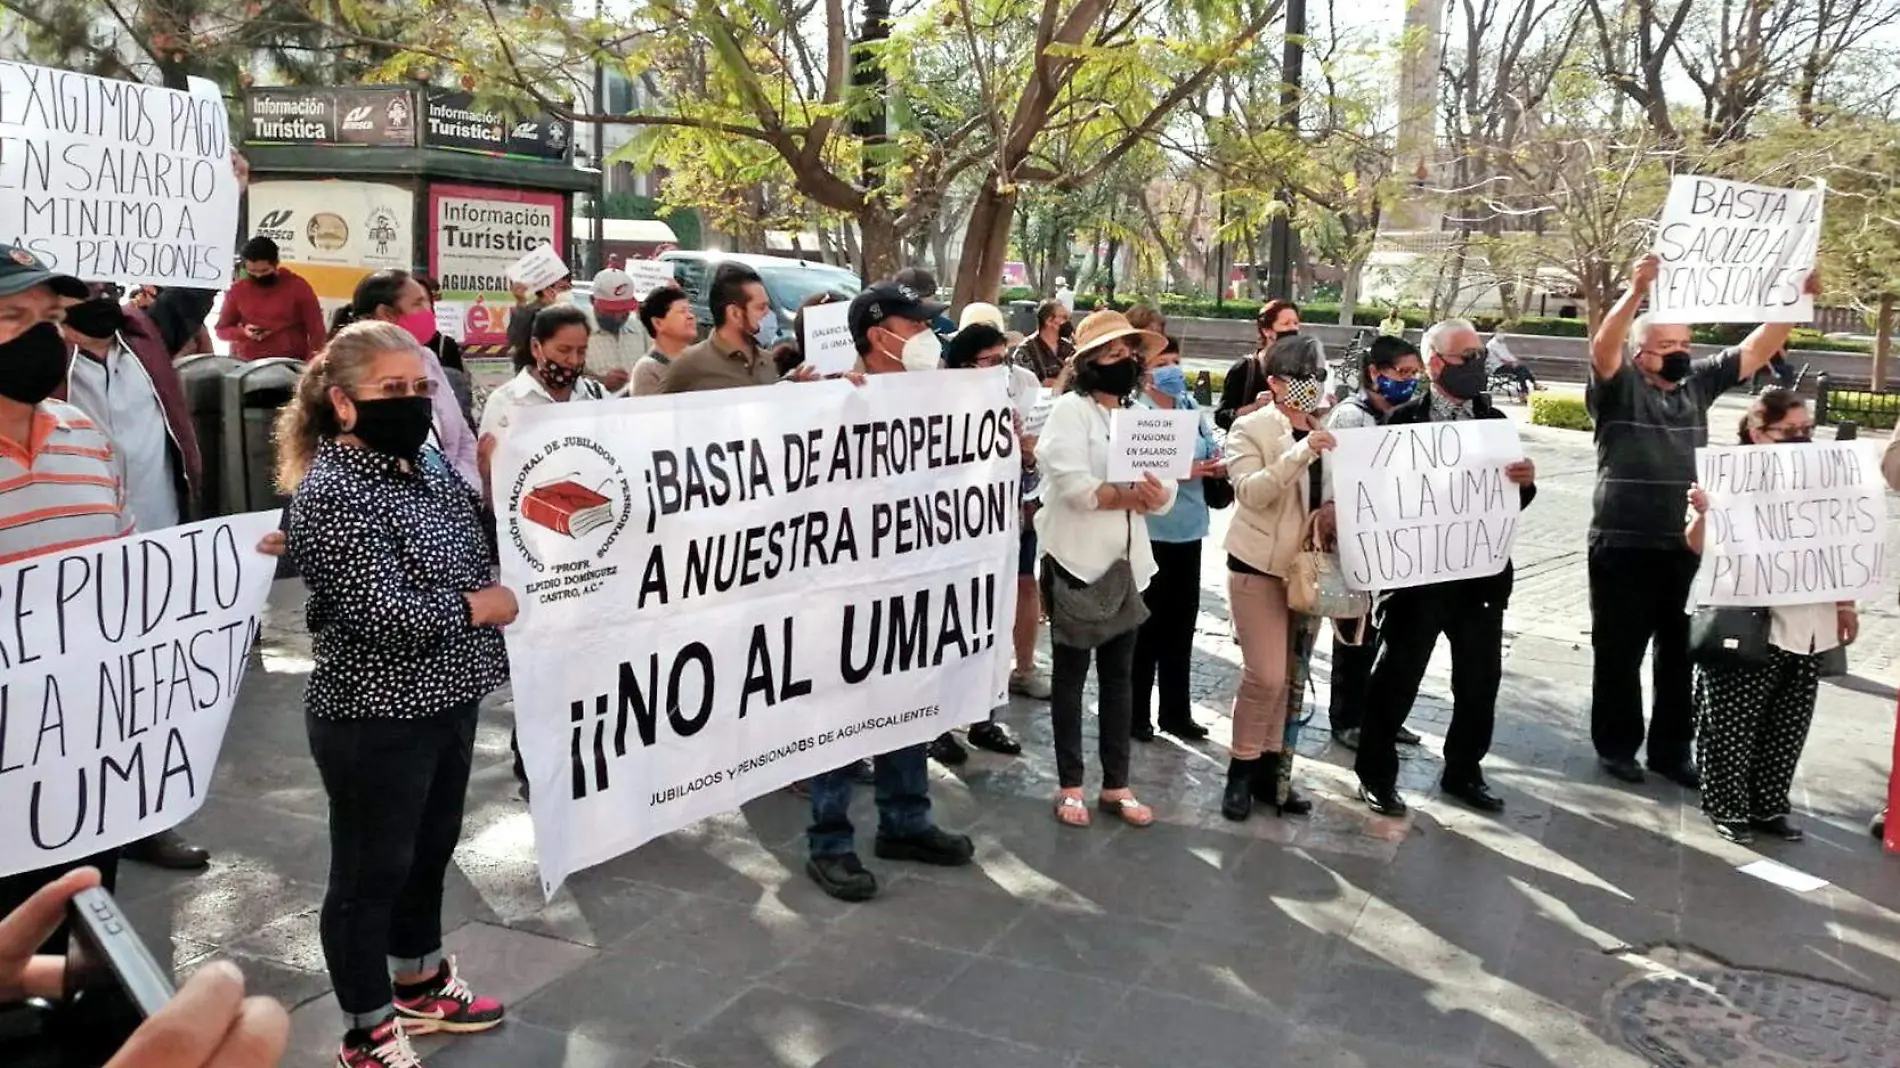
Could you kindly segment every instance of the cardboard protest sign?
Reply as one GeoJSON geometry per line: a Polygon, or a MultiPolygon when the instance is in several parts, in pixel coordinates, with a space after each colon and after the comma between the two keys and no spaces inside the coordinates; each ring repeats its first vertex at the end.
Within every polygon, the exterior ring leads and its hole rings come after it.
{"type": "Polygon", "coordinates": [[[227,517],[34,557],[0,567],[0,614],[19,624],[0,629],[0,877],[74,861],[169,829],[202,806],[277,565],[254,548],[280,522],[278,512],[227,517]]]}
{"type": "Polygon", "coordinates": [[[1706,447],[1697,449],[1698,483],[1710,499],[1695,597],[1699,604],[1750,606],[1798,605],[1869,599],[1881,595],[1886,579],[1887,513],[1885,483],[1869,443],[1848,442],[1706,447]]]}
{"type": "Polygon", "coordinates": [[[841,380],[525,409],[493,462],[504,582],[521,600],[521,614],[506,632],[544,891],[551,894],[569,874],[791,782],[927,740],[988,713],[1006,692],[1019,540],[1020,455],[1000,370],[872,376],[862,388],[841,380]]]}
{"type": "Polygon", "coordinates": [[[568,267],[555,252],[551,245],[544,244],[535,248],[518,259],[507,270],[509,280],[524,287],[530,292],[535,292],[548,287],[569,275],[568,267]]]}
{"type": "Polygon", "coordinates": [[[53,269],[87,280],[223,289],[228,286],[238,230],[239,189],[231,158],[228,118],[221,96],[180,91],[0,60],[0,240],[25,249],[53,269]]]}
{"type": "Polygon", "coordinates": [[[1190,475],[1200,428],[1200,415],[1197,410],[1117,408],[1110,417],[1111,440],[1106,479],[1112,482],[1137,482],[1149,473],[1160,479],[1184,479],[1190,475]]]}
{"type": "Polygon", "coordinates": [[[801,311],[804,332],[804,361],[822,375],[838,375],[852,370],[857,362],[858,354],[848,326],[849,303],[841,301],[834,301],[805,308],[801,311]]]}
{"type": "Polygon", "coordinates": [[[672,261],[636,260],[626,260],[622,268],[632,283],[635,297],[642,300],[657,287],[677,284],[672,261]]]}
{"type": "Polygon", "coordinates": [[[437,332],[460,343],[466,339],[466,323],[470,306],[467,302],[451,301],[438,301],[434,306],[437,332]]]}
{"type": "Polygon", "coordinates": [[[1815,265],[1822,222],[1824,188],[1784,189],[1689,175],[1675,175],[1657,230],[1655,249],[1663,264],[1650,295],[1649,316],[1659,323],[1732,322],[1807,322],[1813,319],[1813,300],[1802,287],[1815,265]]]}
{"type": "Polygon", "coordinates": [[[1340,560],[1348,586],[1362,590],[1388,590],[1497,574],[1509,563],[1520,507],[1520,490],[1504,476],[1504,467],[1525,457],[1514,424],[1508,419],[1407,424],[1336,431],[1337,447],[1332,455],[1340,560]]]}

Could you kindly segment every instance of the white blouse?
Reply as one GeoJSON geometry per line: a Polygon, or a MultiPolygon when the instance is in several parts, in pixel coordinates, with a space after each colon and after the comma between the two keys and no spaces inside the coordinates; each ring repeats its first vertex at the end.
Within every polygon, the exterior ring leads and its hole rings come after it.
{"type": "Polygon", "coordinates": [[[1839,627],[1836,604],[1830,602],[1813,604],[1771,607],[1770,644],[1788,652],[1805,655],[1827,652],[1839,645],[1839,627]]]}
{"type": "MultiPolygon", "coordinates": [[[[1071,392],[1054,401],[1036,449],[1043,506],[1035,518],[1039,555],[1048,555],[1083,583],[1094,582],[1126,552],[1138,588],[1145,589],[1156,570],[1144,517],[1126,510],[1097,508],[1097,492],[1106,480],[1110,446],[1110,413],[1088,395],[1071,392]]],[[[1159,515],[1173,507],[1177,485],[1173,480],[1162,480],[1168,497],[1159,515]]]]}

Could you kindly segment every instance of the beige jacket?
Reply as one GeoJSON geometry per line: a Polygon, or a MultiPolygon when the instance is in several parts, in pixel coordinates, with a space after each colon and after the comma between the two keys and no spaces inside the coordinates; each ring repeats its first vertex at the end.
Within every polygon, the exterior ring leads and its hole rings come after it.
{"type": "Polygon", "coordinates": [[[1266,406],[1235,420],[1226,438],[1224,453],[1237,504],[1223,547],[1228,553],[1263,573],[1284,578],[1298,551],[1309,509],[1306,471],[1317,455],[1302,441],[1295,441],[1290,423],[1274,406],[1266,406]]]}

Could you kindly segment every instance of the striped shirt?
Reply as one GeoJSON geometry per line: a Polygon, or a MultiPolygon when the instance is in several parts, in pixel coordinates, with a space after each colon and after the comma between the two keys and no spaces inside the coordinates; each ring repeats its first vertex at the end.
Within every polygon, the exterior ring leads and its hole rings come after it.
{"type": "Polygon", "coordinates": [[[0,565],[38,555],[69,550],[132,533],[133,525],[126,503],[122,461],[109,437],[76,406],[49,400],[37,406],[26,445],[0,437],[0,565]]]}
{"type": "Polygon", "coordinates": [[[1586,389],[1586,402],[1594,421],[1598,472],[1589,542],[1592,547],[1686,550],[1682,532],[1688,490],[1695,480],[1694,452],[1708,441],[1707,411],[1721,394],[1739,384],[1740,349],[1730,348],[1721,354],[1696,360],[1689,374],[1671,391],[1652,385],[1628,359],[1609,378],[1594,378],[1586,389]]]}

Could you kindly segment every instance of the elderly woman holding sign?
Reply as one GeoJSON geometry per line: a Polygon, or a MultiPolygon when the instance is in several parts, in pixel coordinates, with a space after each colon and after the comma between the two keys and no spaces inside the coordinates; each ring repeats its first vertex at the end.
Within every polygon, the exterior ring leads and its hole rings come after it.
{"type": "Polygon", "coordinates": [[[502,1005],[472,993],[442,951],[441,908],[445,875],[460,833],[479,701],[507,680],[507,663],[500,632],[518,611],[513,594],[491,581],[488,551],[475,492],[428,442],[436,383],[410,333],[387,322],[360,322],[341,329],[308,368],[278,420],[279,487],[294,494],[289,510],[288,547],[310,590],[306,613],[316,658],[305,696],[308,739],[329,800],[330,874],[320,919],[322,945],[346,1028],[338,1068],[408,1068],[418,1063],[407,1039],[416,1033],[482,1031],[502,1022],[502,1005]]]}
{"type": "Polygon", "coordinates": [[[1149,825],[1155,814],[1127,788],[1132,710],[1132,669],[1137,630],[1148,614],[1141,594],[1157,571],[1146,524],[1138,518],[1168,512],[1175,500],[1175,485],[1148,474],[1134,484],[1109,482],[1112,413],[1128,406],[1140,383],[1144,361],[1166,345],[1163,336],[1135,329],[1120,312],[1092,313],[1076,332],[1071,391],[1053,403],[1036,452],[1043,479],[1043,507],[1036,516],[1043,601],[1050,615],[1053,643],[1052,713],[1060,788],[1054,809],[1057,819],[1070,826],[1088,826],[1091,817],[1083,799],[1082,700],[1090,659],[1094,658],[1099,688],[1099,739],[1103,781],[1098,807],[1135,826],[1149,825]]]}
{"type": "Polygon", "coordinates": [[[1221,808],[1224,818],[1239,821],[1249,817],[1255,800],[1276,805],[1280,814],[1299,814],[1311,807],[1305,800],[1289,793],[1290,804],[1280,800],[1277,789],[1285,748],[1290,672],[1296,652],[1285,579],[1301,547],[1310,514],[1320,501],[1317,458],[1335,445],[1332,433],[1320,428],[1321,380],[1312,369],[1307,345],[1299,338],[1282,338],[1267,349],[1263,392],[1272,399],[1235,419],[1227,439],[1227,470],[1238,506],[1226,536],[1230,612],[1243,660],[1242,680],[1233,702],[1229,768],[1221,808]]]}
{"type": "MultiPolygon", "coordinates": [[[[1752,843],[1756,830],[1787,841],[1800,841],[1805,834],[1789,821],[1791,784],[1815,708],[1819,677],[1824,654],[1854,641],[1859,629],[1854,602],[1822,603],[1761,608],[1699,608],[1691,628],[1691,654],[1696,660],[1697,757],[1702,777],[1703,810],[1723,839],[1740,844],[1752,843]]],[[[1803,401],[1796,393],[1776,388],[1760,394],[1740,423],[1740,445],[1809,443],[1815,424],[1803,401]]],[[[1690,491],[1690,520],[1685,534],[1690,550],[1703,552],[1709,499],[1699,485],[1690,491]]]]}

